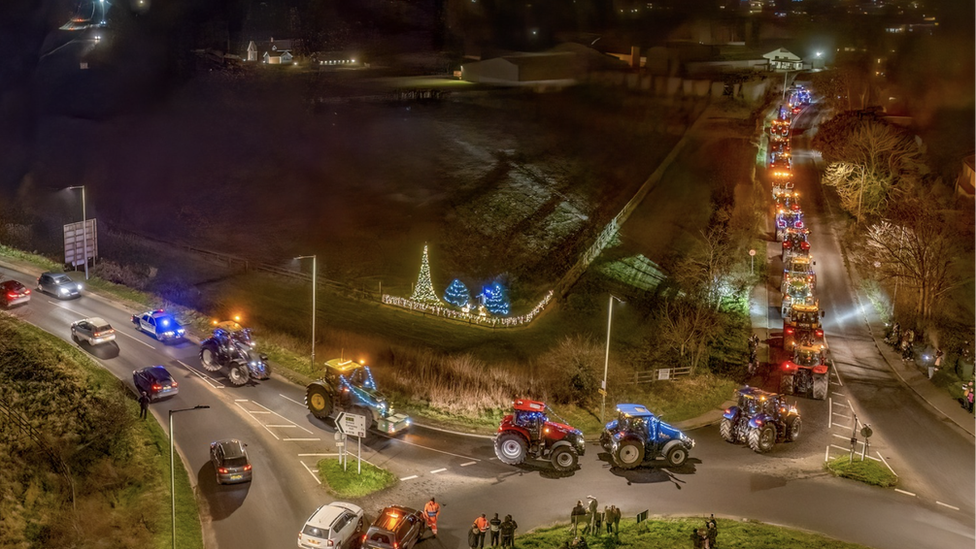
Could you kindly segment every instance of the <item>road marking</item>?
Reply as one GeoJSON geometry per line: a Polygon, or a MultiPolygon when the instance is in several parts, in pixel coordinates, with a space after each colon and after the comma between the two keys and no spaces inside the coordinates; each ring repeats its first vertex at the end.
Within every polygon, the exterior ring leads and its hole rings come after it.
{"type": "Polygon", "coordinates": [[[895,491],[900,493],[914,497],[916,497],[916,494],[911,492],[895,488],[895,491]]]}
{"type": "Polygon", "coordinates": [[[472,465],[478,463],[474,461],[470,461],[459,465],[462,467],[464,467],[472,465]]]}
{"type": "Polygon", "coordinates": [[[302,441],[319,441],[322,439],[318,438],[283,438],[282,441],[297,441],[295,442],[302,441]]]}
{"type": "Polygon", "coordinates": [[[846,452],[849,452],[850,450],[851,449],[842,447],[832,444],[830,444],[830,447],[846,452]]]}
{"type": "Polygon", "coordinates": [[[896,476],[898,476],[887,462],[880,453],[881,452],[876,452],[878,456],[884,464],[888,467],[892,474],[896,476]]]}
{"type": "Polygon", "coordinates": [[[213,388],[217,389],[221,389],[225,387],[225,386],[215,379],[203,373],[179,360],[176,361],[192,373],[196,375],[213,388]]]}
{"type": "Polygon", "coordinates": [[[837,392],[833,392],[832,390],[832,394],[839,397],[843,397],[846,395],[837,392]]]}
{"type": "Polygon", "coordinates": [[[848,405],[841,402],[838,402],[837,405],[842,406],[849,407],[848,405]]]}
{"type": "Polygon", "coordinates": [[[341,454],[336,453],[301,453],[297,455],[300,457],[322,457],[337,456],[341,454]]]}
{"type": "Polygon", "coordinates": [[[937,504],[954,510],[958,511],[961,510],[957,507],[944,503],[940,501],[936,501],[937,504]]]}
{"type": "Polygon", "coordinates": [[[830,445],[827,445],[825,449],[825,462],[829,461],[829,455],[830,445]]]}
{"type": "Polygon", "coordinates": [[[431,474],[437,474],[443,472],[447,470],[446,468],[442,468],[438,469],[430,471],[431,474]]]}
{"type": "Polygon", "coordinates": [[[257,405],[271,413],[275,414],[291,424],[297,427],[310,434],[314,434],[309,430],[304,428],[287,418],[265,406],[255,401],[252,402],[257,405]]]}
{"type": "Polygon", "coordinates": [[[305,407],[305,404],[294,400],[284,395],[280,394],[278,395],[282,397],[289,401],[299,405],[300,406],[305,407]]]}
{"type": "Polygon", "coordinates": [[[313,472],[313,470],[308,467],[304,462],[300,460],[300,462],[303,466],[316,481],[319,485],[321,485],[321,481],[316,473],[317,473],[317,470],[313,472]]]}
{"type": "Polygon", "coordinates": [[[247,402],[250,400],[248,399],[236,399],[233,401],[238,402],[247,402]]]}
{"type": "Polygon", "coordinates": [[[267,428],[264,424],[258,421],[249,410],[248,410],[239,403],[235,401],[235,405],[244,411],[256,422],[274,436],[277,440],[281,440],[280,437],[271,430],[267,428]]]}
{"type": "Polygon", "coordinates": [[[259,410],[249,410],[249,413],[254,414],[268,414],[271,412],[259,410]]]}
{"type": "Polygon", "coordinates": [[[410,476],[405,477],[398,479],[401,481],[405,481],[415,479],[419,477],[416,475],[412,475],[410,476]]]}
{"type": "Polygon", "coordinates": [[[273,428],[293,428],[298,426],[296,425],[278,425],[270,424],[266,427],[273,428]]]}
{"type": "Polygon", "coordinates": [[[478,459],[470,456],[461,455],[437,449],[414,443],[401,439],[390,437],[386,437],[391,440],[395,440],[404,444],[422,448],[432,451],[455,457],[473,460],[477,462],[482,461],[478,459]]]}
{"type": "Polygon", "coordinates": [[[849,437],[848,437],[832,433],[832,436],[845,440],[849,440],[851,438],[849,437]]]}
{"type": "Polygon", "coordinates": [[[131,339],[152,349],[157,350],[154,346],[147,343],[136,337],[126,333],[121,330],[117,330],[116,333],[127,337],[131,339]]]}
{"type": "Polygon", "coordinates": [[[851,416],[844,415],[836,412],[831,414],[834,416],[838,416],[849,420],[854,418],[851,417],[851,416]]]}

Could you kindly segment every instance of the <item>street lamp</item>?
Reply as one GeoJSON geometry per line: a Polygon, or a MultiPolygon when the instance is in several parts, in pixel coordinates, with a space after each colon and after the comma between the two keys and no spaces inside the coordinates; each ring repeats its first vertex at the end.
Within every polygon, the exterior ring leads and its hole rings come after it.
{"type": "Polygon", "coordinates": [[[171,505],[172,527],[172,548],[176,549],[176,523],[175,500],[174,443],[173,422],[173,414],[181,412],[203,409],[209,409],[210,405],[198,405],[192,408],[177,409],[168,411],[170,454],[171,490],[171,505]]]}
{"type": "Polygon", "coordinates": [[[608,324],[606,350],[605,361],[605,366],[601,390],[602,397],[601,410],[601,423],[605,423],[605,408],[607,392],[607,380],[609,356],[610,340],[612,319],[613,301],[616,300],[621,303],[625,303],[624,301],[610,294],[609,301],[608,324]]]}
{"type": "Polygon", "coordinates": [[[83,232],[83,253],[85,265],[85,276],[87,281],[89,277],[88,262],[87,231],[86,197],[85,192],[85,185],[71,186],[66,190],[74,190],[81,189],[82,195],[83,222],[82,226],[83,232]]]}
{"type": "Polygon", "coordinates": [[[298,260],[312,258],[312,292],[311,337],[311,348],[310,365],[314,370],[315,348],[315,339],[316,333],[315,329],[316,321],[316,303],[317,255],[307,255],[305,256],[299,256],[293,259],[298,260]]]}

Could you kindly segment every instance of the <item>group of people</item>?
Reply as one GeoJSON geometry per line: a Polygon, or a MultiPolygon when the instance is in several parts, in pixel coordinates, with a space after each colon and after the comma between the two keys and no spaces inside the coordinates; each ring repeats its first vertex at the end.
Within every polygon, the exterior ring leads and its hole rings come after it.
{"type": "Polygon", "coordinates": [[[604,507],[603,511],[598,511],[598,501],[593,495],[587,496],[588,504],[584,507],[582,500],[578,500],[576,505],[571,512],[572,532],[574,537],[582,537],[599,533],[604,527],[607,534],[619,534],[619,523],[621,519],[621,511],[613,505],[604,507]]]}
{"type": "Polygon", "coordinates": [[[692,530],[691,537],[694,549],[715,549],[717,536],[717,522],[712,514],[705,524],[705,528],[697,528],[692,530]]]}
{"type": "Polygon", "coordinates": [[[758,348],[760,340],[758,334],[752,334],[748,339],[750,357],[749,355],[748,371],[750,375],[754,375],[758,369],[758,348]]]}
{"type": "Polygon", "coordinates": [[[514,547],[515,532],[519,526],[511,515],[506,515],[503,521],[496,512],[491,519],[487,519],[485,514],[481,514],[473,523],[468,536],[468,544],[471,549],[482,549],[485,545],[485,538],[490,535],[489,547],[514,547]]]}

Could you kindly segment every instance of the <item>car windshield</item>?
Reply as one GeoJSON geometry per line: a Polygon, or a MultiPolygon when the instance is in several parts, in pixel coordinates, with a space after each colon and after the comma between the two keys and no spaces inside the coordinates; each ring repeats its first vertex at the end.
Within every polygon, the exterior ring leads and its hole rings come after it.
{"type": "Polygon", "coordinates": [[[316,527],[310,524],[306,524],[302,532],[304,535],[324,539],[328,539],[329,535],[329,531],[330,530],[316,527]]]}
{"type": "Polygon", "coordinates": [[[239,457],[231,458],[224,459],[224,465],[228,467],[242,467],[248,464],[247,458],[243,456],[239,457]]]}
{"type": "Polygon", "coordinates": [[[73,282],[67,275],[62,274],[60,275],[52,275],[52,281],[56,284],[61,284],[73,282]]]}

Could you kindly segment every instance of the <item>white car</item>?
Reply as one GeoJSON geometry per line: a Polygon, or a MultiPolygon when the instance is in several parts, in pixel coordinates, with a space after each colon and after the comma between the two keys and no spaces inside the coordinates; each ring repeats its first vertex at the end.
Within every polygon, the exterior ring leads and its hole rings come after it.
{"type": "Polygon", "coordinates": [[[318,508],[309,518],[304,525],[298,536],[298,547],[304,549],[345,548],[349,547],[354,539],[362,532],[364,524],[364,514],[363,509],[356,505],[344,502],[334,502],[318,508]]]}
{"type": "Polygon", "coordinates": [[[71,325],[71,333],[73,341],[86,341],[92,346],[112,341],[116,338],[114,329],[107,321],[99,317],[92,317],[73,322],[71,325]]]}

